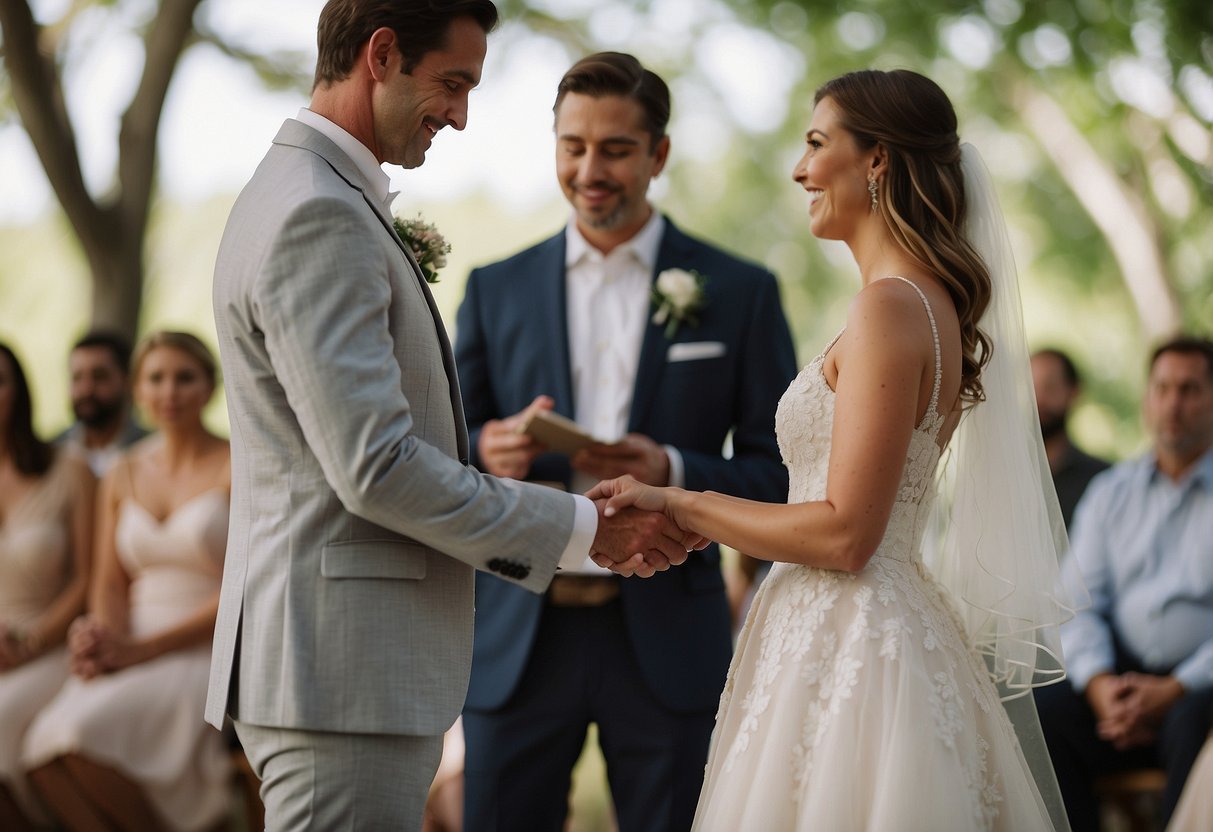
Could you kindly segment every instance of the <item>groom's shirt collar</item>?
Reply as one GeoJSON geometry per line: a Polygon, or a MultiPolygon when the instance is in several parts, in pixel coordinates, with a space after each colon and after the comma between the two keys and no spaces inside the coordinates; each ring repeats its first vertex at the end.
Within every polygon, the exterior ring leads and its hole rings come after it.
{"type": "MultiPolygon", "coordinates": [[[[629,252],[650,274],[655,267],[659,248],[665,228],[665,220],[660,211],[654,209],[648,221],[632,238],[618,246],[609,255],[614,258],[629,252]]],[[[566,269],[573,268],[582,262],[584,258],[599,262],[605,259],[603,254],[586,240],[577,227],[575,214],[570,220],[566,228],[566,254],[565,263],[566,269]]]]}
{"type": "Polygon", "coordinates": [[[370,151],[363,143],[337,124],[307,108],[301,108],[297,116],[297,120],[321,133],[330,140],[353,161],[368,187],[368,194],[390,214],[390,204],[397,194],[390,191],[390,178],[370,151]]]}

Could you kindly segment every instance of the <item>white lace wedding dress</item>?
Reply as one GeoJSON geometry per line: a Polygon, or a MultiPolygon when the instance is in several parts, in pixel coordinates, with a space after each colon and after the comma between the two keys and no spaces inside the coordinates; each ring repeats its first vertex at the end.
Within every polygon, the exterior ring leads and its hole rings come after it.
{"type": "MultiPolygon", "coordinates": [[[[913,432],[901,484],[884,539],[866,567],[856,574],[776,563],[758,591],[741,634],[722,696],[694,828],[706,832],[788,832],[792,830],[922,832],[1052,829],[1049,816],[982,659],[970,648],[954,606],[923,565],[920,546],[934,496],[934,474],[941,453],[936,440],[943,420],[937,409],[941,369],[937,330],[929,304],[920,291],[935,336],[936,368],[934,387],[925,419],[913,432]]],[[[823,500],[826,489],[835,398],[822,373],[823,358],[833,342],[797,376],[782,398],[775,418],[780,448],[790,473],[790,503],[823,500]]]]}

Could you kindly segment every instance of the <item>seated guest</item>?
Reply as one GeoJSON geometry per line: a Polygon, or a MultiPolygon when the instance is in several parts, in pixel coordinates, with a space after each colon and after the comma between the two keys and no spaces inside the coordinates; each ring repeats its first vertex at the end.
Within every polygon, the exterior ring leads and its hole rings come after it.
{"type": "Polygon", "coordinates": [[[1074,509],[1094,476],[1109,467],[1106,461],[1086,454],[1075,445],[1068,434],[1068,422],[1070,411],[1082,390],[1077,368],[1067,354],[1055,349],[1042,349],[1031,355],[1031,368],[1040,424],[1051,474],[1067,530],[1071,525],[1074,509]]]}
{"type": "Polygon", "coordinates": [[[197,338],[183,333],[163,332],[148,336],[135,353],[135,400],[160,431],[132,447],[111,469],[99,487],[96,563],[88,614],[73,623],[68,633],[72,678],[37,717],[26,735],[23,757],[34,786],[62,824],[70,829],[200,830],[213,828],[228,812],[230,770],[222,735],[208,728],[202,720],[228,522],[230,463],[228,443],[207,431],[200,416],[216,387],[215,359],[197,338]]]}
{"type": "Polygon", "coordinates": [[[94,481],[83,460],[43,442],[33,433],[30,389],[17,358],[9,347],[0,343],[0,830],[24,830],[43,818],[30,793],[19,760],[21,740],[38,709],[56,693],[68,676],[68,660],[64,642],[69,623],[83,611],[90,563],[94,481]]]}
{"type": "Polygon", "coordinates": [[[1089,592],[1090,604],[1062,627],[1062,642],[1070,684],[1037,689],[1037,706],[1071,824],[1076,832],[1098,828],[1098,809],[1092,789],[1092,777],[1103,772],[1158,765],[1168,772],[1163,811],[1169,817],[1210,726],[1213,703],[1213,499],[1213,341],[1179,337],[1159,347],[1152,357],[1144,408],[1146,424],[1155,444],[1147,455],[1115,466],[1094,479],[1075,513],[1071,552],[1063,564],[1062,578],[1073,598],[1089,592]]]}
{"type": "Polygon", "coordinates": [[[130,345],[123,336],[103,331],[94,331],[85,335],[74,345],[69,357],[70,399],[77,422],[56,439],[57,443],[66,445],[83,453],[96,477],[102,477],[124,449],[147,434],[133,419],[130,406],[129,373],[130,345]]]}

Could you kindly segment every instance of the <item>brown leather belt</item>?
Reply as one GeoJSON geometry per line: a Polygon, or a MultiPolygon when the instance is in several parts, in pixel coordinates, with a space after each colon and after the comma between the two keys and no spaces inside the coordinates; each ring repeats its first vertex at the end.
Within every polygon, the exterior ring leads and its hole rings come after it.
{"type": "Polygon", "coordinates": [[[620,579],[614,576],[578,575],[558,575],[552,580],[546,595],[548,604],[557,607],[598,607],[610,602],[620,595],[620,579]]]}

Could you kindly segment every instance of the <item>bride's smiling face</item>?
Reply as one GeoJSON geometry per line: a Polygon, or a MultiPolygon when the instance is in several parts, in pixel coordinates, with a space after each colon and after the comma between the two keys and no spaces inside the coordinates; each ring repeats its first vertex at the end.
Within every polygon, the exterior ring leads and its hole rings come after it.
{"type": "Polygon", "coordinates": [[[846,240],[852,236],[859,222],[872,212],[867,176],[877,149],[861,150],[851,133],[842,126],[837,106],[830,97],[825,97],[815,106],[806,136],[807,150],[792,171],[792,178],[804,188],[809,197],[810,230],[817,238],[846,240]]]}

